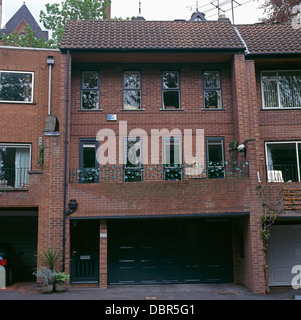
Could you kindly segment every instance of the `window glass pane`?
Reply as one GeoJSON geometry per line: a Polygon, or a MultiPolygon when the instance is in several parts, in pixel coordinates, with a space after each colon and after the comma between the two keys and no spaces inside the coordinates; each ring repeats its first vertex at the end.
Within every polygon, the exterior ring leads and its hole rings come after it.
{"type": "Polygon", "coordinates": [[[179,97],[179,91],[163,91],[163,107],[166,109],[178,109],[180,108],[179,97]]]}
{"type": "Polygon", "coordinates": [[[212,71],[208,72],[204,72],[204,86],[206,89],[209,88],[220,88],[220,75],[218,71],[212,71]]]}
{"type": "Polygon", "coordinates": [[[99,105],[98,91],[82,91],[82,109],[86,109],[90,110],[92,109],[96,109],[100,106],[99,105]]]}
{"type": "Polygon", "coordinates": [[[207,166],[207,175],[209,179],[216,178],[224,178],[225,174],[224,162],[223,141],[224,140],[213,140],[209,139],[211,140],[207,140],[207,157],[208,161],[207,166]]]}
{"type": "Polygon", "coordinates": [[[163,75],[163,88],[166,89],[175,89],[179,88],[178,72],[164,72],[163,75]]]}
{"type": "Polygon", "coordinates": [[[221,91],[219,90],[212,90],[208,91],[205,91],[204,95],[205,99],[205,108],[221,108],[221,91]]]}
{"type": "Polygon", "coordinates": [[[95,157],[96,159],[95,150],[95,145],[93,144],[85,144],[83,147],[83,168],[95,168],[95,157]]]}
{"type": "Polygon", "coordinates": [[[262,75],[262,79],[263,81],[272,80],[277,80],[277,73],[275,72],[263,72],[262,75]]]}
{"type": "Polygon", "coordinates": [[[28,73],[6,72],[0,72],[0,100],[5,101],[28,102],[32,102],[33,77],[32,73],[28,73]]]}
{"type": "Polygon", "coordinates": [[[179,140],[169,139],[171,140],[164,140],[164,164],[168,166],[176,166],[181,165],[182,161],[181,160],[181,141],[179,140]]]}
{"type": "Polygon", "coordinates": [[[267,145],[267,171],[281,171],[284,181],[298,181],[297,162],[296,143],[272,143],[267,145]]]}
{"type": "Polygon", "coordinates": [[[82,75],[82,89],[98,89],[98,72],[83,72],[82,75]]]}
{"type": "Polygon", "coordinates": [[[138,72],[125,72],[124,75],[124,88],[127,89],[140,89],[140,73],[138,72]]]}
{"type": "Polygon", "coordinates": [[[139,140],[127,140],[126,151],[126,167],[136,167],[134,168],[140,167],[141,163],[141,141],[139,140]]]}
{"type": "Polygon", "coordinates": [[[220,165],[218,166],[224,165],[223,161],[223,153],[222,142],[218,140],[216,141],[212,140],[214,141],[208,141],[208,156],[209,164],[207,165],[211,166],[220,165]]]}
{"type": "Polygon", "coordinates": [[[301,107],[301,72],[297,72],[296,71],[292,72],[279,72],[279,86],[280,102],[282,107],[290,108],[294,108],[301,107]]]}
{"type": "Polygon", "coordinates": [[[124,91],[124,109],[131,110],[136,110],[141,108],[141,92],[137,90],[128,90],[124,91]]]}
{"type": "Polygon", "coordinates": [[[278,103],[278,96],[277,81],[268,81],[262,83],[263,91],[264,103],[264,107],[269,108],[275,108],[279,106],[278,103]]]}

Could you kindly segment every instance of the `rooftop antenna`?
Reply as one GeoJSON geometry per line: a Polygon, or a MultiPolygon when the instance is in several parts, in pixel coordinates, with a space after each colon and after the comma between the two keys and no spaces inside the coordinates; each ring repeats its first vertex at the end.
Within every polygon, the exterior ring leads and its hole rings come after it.
{"type": "Polygon", "coordinates": [[[139,1],[139,16],[141,16],[141,1],[139,1]]]}

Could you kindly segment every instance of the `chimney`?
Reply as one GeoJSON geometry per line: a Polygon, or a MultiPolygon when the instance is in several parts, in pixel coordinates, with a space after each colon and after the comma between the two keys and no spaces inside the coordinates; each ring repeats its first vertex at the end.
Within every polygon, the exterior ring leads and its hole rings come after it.
{"type": "Polygon", "coordinates": [[[0,30],[2,27],[2,0],[0,0],[0,30]]]}
{"type": "MultiPolygon", "coordinates": [[[[106,16],[105,20],[110,20],[111,18],[111,0],[108,1],[109,3],[105,10],[106,16]]],[[[3,0],[0,0],[1,1],[3,0]]]]}

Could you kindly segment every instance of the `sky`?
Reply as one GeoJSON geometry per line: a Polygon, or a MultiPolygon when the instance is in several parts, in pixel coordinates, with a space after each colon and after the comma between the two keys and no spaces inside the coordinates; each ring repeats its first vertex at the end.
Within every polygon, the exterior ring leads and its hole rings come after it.
{"type": "MultiPolygon", "coordinates": [[[[205,12],[207,20],[216,20],[218,16],[218,10],[211,2],[215,4],[220,3],[220,14],[225,14],[232,22],[231,0],[146,0],[112,0],[111,17],[120,17],[125,18],[139,15],[139,2],[141,1],[141,15],[147,20],[169,20],[182,19],[189,20],[198,5],[199,12],[205,12]]],[[[40,10],[45,10],[45,3],[59,3],[63,0],[2,0],[2,27],[14,14],[23,4],[24,2],[38,23],[40,10]]],[[[263,16],[263,10],[259,9],[260,2],[265,0],[234,0],[233,4],[234,10],[234,24],[246,24],[259,22],[259,18],[263,16]]]]}

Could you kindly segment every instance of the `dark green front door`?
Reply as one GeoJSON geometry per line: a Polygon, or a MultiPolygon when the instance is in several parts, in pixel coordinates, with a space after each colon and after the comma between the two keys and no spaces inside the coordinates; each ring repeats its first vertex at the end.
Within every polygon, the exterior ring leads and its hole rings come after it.
{"type": "Polygon", "coordinates": [[[72,220],[70,224],[71,253],[70,270],[71,268],[71,278],[70,276],[71,283],[97,283],[99,279],[99,221],[94,221],[72,220]]]}
{"type": "Polygon", "coordinates": [[[108,246],[108,281],[111,285],[115,283],[122,284],[187,283],[226,282],[233,281],[231,229],[230,222],[225,220],[181,219],[152,219],[143,221],[131,220],[109,221],[108,246]]]}

